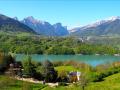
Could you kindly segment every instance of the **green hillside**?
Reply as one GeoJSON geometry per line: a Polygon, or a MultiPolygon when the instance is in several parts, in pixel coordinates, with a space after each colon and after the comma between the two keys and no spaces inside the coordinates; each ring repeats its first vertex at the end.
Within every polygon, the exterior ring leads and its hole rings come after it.
{"type": "MultiPolygon", "coordinates": [[[[91,83],[86,87],[85,86],[85,90],[120,90],[120,73],[116,74],[115,74],[108,77],[104,78],[104,81],[99,82],[95,82],[91,83]]],[[[77,86],[73,84],[72,84],[68,86],[61,86],[54,88],[48,87],[46,87],[42,90],[82,90],[80,86],[77,86]]]]}
{"type": "Polygon", "coordinates": [[[32,29],[27,26],[23,24],[18,21],[8,17],[0,14],[0,32],[13,34],[22,33],[20,32],[31,33],[36,34],[32,29]]]}

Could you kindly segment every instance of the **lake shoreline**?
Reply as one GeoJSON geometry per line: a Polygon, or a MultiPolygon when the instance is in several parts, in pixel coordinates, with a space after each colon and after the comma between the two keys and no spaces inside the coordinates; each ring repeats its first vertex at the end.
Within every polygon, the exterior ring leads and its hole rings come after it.
{"type": "MultiPolygon", "coordinates": [[[[48,55],[34,54],[29,55],[31,56],[33,61],[40,61],[41,62],[46,60],[55,61],[77,61],[83,63],[89,64],[93,66],[96,66],[100,64],[108,63],[109,61],[109,63],[113,62],[120,61],[120,56],[118,55],[48,55]]],[[[17,61],[22,61],[25,56],[28,56],[24,54],[16,54],[16,56],[15,56],[17,61]]]]}

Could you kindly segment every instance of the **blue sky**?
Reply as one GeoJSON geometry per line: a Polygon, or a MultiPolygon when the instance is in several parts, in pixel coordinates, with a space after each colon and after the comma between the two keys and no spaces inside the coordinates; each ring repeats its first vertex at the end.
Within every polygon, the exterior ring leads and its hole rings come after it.
{"type": "Polygon", "coordinates": [[[19,19],[23,19],[23,18],[28,16],[32,16],[40,20],[47,21],[51,23],[52,24],[59,22],[66,26],[66,24],[69,28],[72,27],[81,25],[85,25],[95,21],[98,20],[104,19],[108,17],[115,16],[120,16],[120,0],[0,0],[0,13],[11,17],[17,16],[19,19]]]}

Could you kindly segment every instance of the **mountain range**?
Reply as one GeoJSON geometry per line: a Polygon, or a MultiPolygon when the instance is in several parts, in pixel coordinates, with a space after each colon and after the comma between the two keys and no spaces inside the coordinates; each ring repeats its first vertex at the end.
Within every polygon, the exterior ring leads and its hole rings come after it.
{"type": "Polygon", "coordinates": [[[116,35],[120,35],[120,18],[118,15],[117,17],[113,17],[103,20],[96,22],[92,24],[87,25],[82,27],[79,27],[71,29],[71,35],[76,36],[82,37],[81,36],[83,37],[84,36],[101,36],[105,35],[103,36],[110,35],[108,36],[116,35]]]}
{"type": "Polygon", "coordinates": [[[48,22],[44,21],[38,20],[31,16],[27,17],[22,20],[18,20],[18,18],[17,17],[11,18],[4,15],[0,14],[0,32],[8,32],[17,33],[24,32],[31,33],[39,35],[52,36],[70,36],[68,35],[73,36],[81,37],[88,36],[104,36],[108,35],[111,36],[118,35],[119,37],[120,33],[120,17],[118,16],[113,17],[103,20],[101,20],[91,24],[85,26],[74,28],[70,30],[67,29],[67,26],[62,26],[62,24],[60,23],[53,24],[53,25],[48,22]]]}
{"type": "Polygon", "coordinates": [[[68,28],[64,26],[63,27],[61,23],[57,23],[53,25],[52,26],[49,22],[43,21],[38,20],[31,16],[26,18],[25,18],[22,20],[20,22],[28,26],[34,30],[36,30],[34,31],[41,35],[54,36],[64,36],[69,34],[67,29],[68,28]]]}

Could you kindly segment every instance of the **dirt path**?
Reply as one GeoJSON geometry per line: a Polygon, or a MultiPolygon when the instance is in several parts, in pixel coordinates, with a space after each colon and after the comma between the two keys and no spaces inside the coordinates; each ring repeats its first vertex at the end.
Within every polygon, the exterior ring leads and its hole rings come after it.
{"type": "MultiPolygon", "coordinates": [[[[17,80],[20,80],[30,82],[35,83],[39,83],[43,84],[43,81],[36,80],[32,78],[22,78],[16,77],[17,80]]],[[[51,87],[53,87],[58,86],[58,82],[56,83],[47,83],[45,84],[51,87]]]]}

